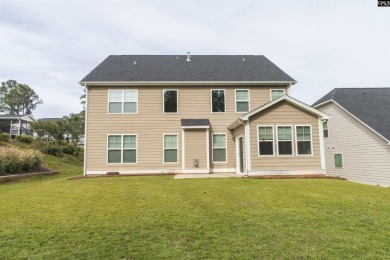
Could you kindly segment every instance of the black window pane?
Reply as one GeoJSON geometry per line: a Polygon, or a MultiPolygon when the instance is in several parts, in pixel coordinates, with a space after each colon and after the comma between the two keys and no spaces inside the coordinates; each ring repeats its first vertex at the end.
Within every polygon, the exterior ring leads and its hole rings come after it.
{"type": "Polygon", "coordinates": [[[262,155],[273,155],[273,142],[259,142],[259,154],[262,155]]]}
{"type": "Polygon", "coordinates": [[[302,155],[307,154],[311,155],[311,142],[309,141],[298,141],[298,154],[302,155]]]}
{"type": "Polygon", "coordinates": [[[212,112],[225,112],[225,103],[224,90],[213,90],[212,93],[212,112]]]}
{"type": "Polygon", "coordinates": [[[292,155],[292,142],[290,141],[279,141],[278,143],[278,147],[279,155],[292,155]]]}
{"type": "Polygon", "coordinates": [[[324,131],[323,129],[324,137],[328,137],[328,130],[326,128],[324,131]]]}
{"type": "Polygon", "coordinates": [[[164,94],[164,112],[167,113],[176,113],[177,111],[177,91],[165,91],[164,94]]]}

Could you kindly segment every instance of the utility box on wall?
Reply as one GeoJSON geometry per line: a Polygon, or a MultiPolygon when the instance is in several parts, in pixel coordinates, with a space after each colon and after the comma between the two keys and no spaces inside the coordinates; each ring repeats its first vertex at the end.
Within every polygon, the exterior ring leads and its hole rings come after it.
{"type": "Polygon", "coordinates": [[[199,163],[199,159],[193,159],[193,166],[198,167],[199,163]]]}

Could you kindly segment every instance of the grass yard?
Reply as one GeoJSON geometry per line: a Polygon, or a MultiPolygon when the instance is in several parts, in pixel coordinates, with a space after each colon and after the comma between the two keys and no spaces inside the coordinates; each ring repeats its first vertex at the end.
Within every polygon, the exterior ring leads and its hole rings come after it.
{"type": "Polygon", "coordinates": [[[81,163],[70,162],[60,158],[46,156],[47,166],[63,172],[56,176],[30,178],[11,183],[0,184],[0,258],[73,259],[163,259],[197,259],[310,258],[355,258],[366,259],[390,258],[390,189],[351,183],[346,181],[321,179],[315,180],[281,180],[231,179],[196,179],[174,180],[172,176],[150,177],[122,177],[83,179],[68,181],[68,177],[81,174],[81,163]]]}

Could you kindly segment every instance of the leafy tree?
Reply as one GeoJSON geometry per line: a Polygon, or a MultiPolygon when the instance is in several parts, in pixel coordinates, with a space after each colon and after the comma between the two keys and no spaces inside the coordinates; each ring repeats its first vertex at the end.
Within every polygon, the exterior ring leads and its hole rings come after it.
{"type": "Polygon", "coordinates": [[[76,114],[71,113],[69,116],[64,116],[63,119],[63,126],[65,130],[65,132],[70,138],[75,145],[79,142],[81,136],[84,135],[85,120],[84,117],[85,111],[81,111],[83,112],[76,114]]]}
{"type": "Polygon", "coordinates": [[[52,137],[59,143],[63,140],[66,133],[66,130],[65,123],[62,119],[57,121],[41,121],[35,122],[31,124],[31,129],[35,131],[37,134],[40,141],[43,137],[47,136],[51,136],[52,137]]]}
{"type": "Polygon", "coordinates": [[[11,114],[17,114],[15,115],[26,114],[31,114],[38,104],[42,104],[43,102],[32,88],[25,84],[20,84],[14,80],[10,80],[1,83],[0,92],[0,112],[7,112],[11,114]]]}

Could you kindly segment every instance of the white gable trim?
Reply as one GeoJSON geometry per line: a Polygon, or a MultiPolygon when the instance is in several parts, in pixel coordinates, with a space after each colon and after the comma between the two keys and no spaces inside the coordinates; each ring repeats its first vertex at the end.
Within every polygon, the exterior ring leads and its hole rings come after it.
{"type": "Polygon", "coordinates": [[[319,104],[315,106],[316,108],[324,105],[328,103],[332,102],[348,114],[362,124],[376,134],[383,139],[390,145],[390,141],[368,125],[361,120],[346,109],[334,100],[332,99],[331,99],[327,101],[319,104]]]}

